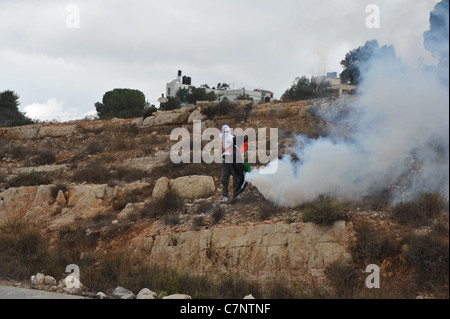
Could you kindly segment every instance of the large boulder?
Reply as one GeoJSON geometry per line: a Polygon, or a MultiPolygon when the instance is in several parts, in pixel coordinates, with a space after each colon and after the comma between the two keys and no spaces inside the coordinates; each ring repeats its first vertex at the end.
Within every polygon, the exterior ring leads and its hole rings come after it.
{"type": "Polygon", "coordinates": [[[175,111],[159,112],[155,114],[157,115],[147,117],[142,124],[143,127],[150,126],[156,126],[172,124],[186,124],[190,114],[189,109],[188,111],[174,110],[175,111]]]}
{"type": "Polygon", "coordinates": [[[169,185],[170,181],[169,178],[165,177],[162,177],[158,179],[153,189],[152,196],[153,197],[159,199],[164,198],[164,197],[167,193],[169,190],[169,185]]]}
{"type": "Polygon", "coordinates": [[[215,192],[215,187],[213,178],[210,176],[204,176],[194,175],[192,176],[185,176],[170,180],[169,185],[170,190],[175,192],[179,196],[186,199],[197,199],[212,196],[215,192]]]}

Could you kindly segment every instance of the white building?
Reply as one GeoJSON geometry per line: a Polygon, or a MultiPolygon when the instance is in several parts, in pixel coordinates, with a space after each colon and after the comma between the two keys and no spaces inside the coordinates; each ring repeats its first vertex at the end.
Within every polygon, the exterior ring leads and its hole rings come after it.
{"type": "MultiPolygon", "coordinates": [[[[256,102],[268,102],[272,101],[274,96],[273,92],[266,90],[257,89],[253,90],[248,90],[244,88],[238,89],[227,89],[222,90],[207,88],[205,88],[206,92],[208,93],[212,91],[217,95],[219,101],[226,100],[230,101],[235,100],[239,97],[247,97],[254,100],[256,102]]],[[[181,70],[179,69],[177,78],[170,82],[166,84],[166,95],[171,97],[175,97],[179,89],[188,89],[195,88],[195,86],[191,85],[191,77],[183,76],[181,70]]]]}
{"type": "Polygon", "coordinates": [[[337,77],[337,73],[335,72],[330,72],[325,76],[312,76],[311,81],[315,81],[318,84],[322,82],[322,81],[330,83],[331,89],[334,92],[338,95],[341,95],[347,93],[352,93],[357,87],[358,86],[347,84],[343,84],[341,83],[341,79],[337,77]]]}
{"type": "Polygon", "coordinates": [[[179,69],[177,78],[170,82],[166,84],[166,96],[171,97],[175,97],[179,89],[189,89],[194,86],[191,85],[191,78],[186,76],[182,76],[182,71],[180,70],[179,69]]]}

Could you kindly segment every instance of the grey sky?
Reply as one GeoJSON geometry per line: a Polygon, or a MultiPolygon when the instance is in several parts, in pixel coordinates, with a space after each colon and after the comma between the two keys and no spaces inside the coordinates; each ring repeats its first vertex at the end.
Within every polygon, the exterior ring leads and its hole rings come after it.
{"type": "Polygon", "coordinates": [[[175,78],[179,69],[186,75],[191,76],[194,85],[208,84],[213,87],[219,82],[231,83],[232,87],[251,89],[262,88],[273,91],[278,99],[298,76],[322,75],[327,72],[342,72],[340,62],[348,51],[362,45],[368,40],[377,39],[380,45],[394,45],[397,54],[405,63],[414,66],[420,56],[429,64],[437,64],[423,45],[423,32],[429,29],[429,14],[438,0],[264,0],[231,0],[227,1],[185,0],[146,1],[90,0],[57,1],[53,0],[0,0],[0,92],[9,89],[19,94],[21,104],[19,108],[33,118],[67,120],[83,117],[86,113],[95,113],[94,103],[101,100],[104,93],[115,88],[130,88],[142,90],[149,102],[158,105],[156,100],[165,90],[165,84],[175,78]],[[380,7],[380,29],[368,29],[364,23],[367,17],[366,6],[372,3],[380,7]],[[66,21],[73,12],[65,11],[73,3],[79,8],[80,28],[67,28],[66,21]]]}

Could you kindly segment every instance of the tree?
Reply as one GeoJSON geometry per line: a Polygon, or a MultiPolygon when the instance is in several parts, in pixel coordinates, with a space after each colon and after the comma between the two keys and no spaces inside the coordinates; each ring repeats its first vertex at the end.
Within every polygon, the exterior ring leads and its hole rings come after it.
{"type": "Polygon", "coordinates": [[[176,98],[177,97],[179,98],[181,102],[185,102],[186,101],[186,97],[189,93],[190,88],[179,88],[176,94],[176,98]]]}
{"type": "Polygon", "coordinates": [[[143,115],[146,106],[146,102],[144,94],[141,91],[132,89],[116,89],[106,92],[103,97],[102,103],[98,102],[95,105],[96,110],[100,119],[109,119],[114,117],[123,118],[130,118],[139,117],[143,115]]]}
{"type": "Polygon", "coordinates": [[[217,95],[212,91],[208,93],[206,92],[205,88],[196,88],[192,87],[190,91],[185,97],[185,101],[189,103],[196,104],[197,101],[213,101],[217,100],[217,95]]]}
{"type": "Polygon", "coordinates": [[[226,83],[220,83],[220,81],[217,85],[217,89],[220,90],[228,90],[230,85],[226,83]]]}
{"type": "Polygon", "coordinates": [[[367,41],[364,46],[361,46],[348,52],[345,57],[341,62],[344,69],[340,75],[341,83],[346,84],[358,85],[362,81],[362,77],[361,72],[371,59],[375,57],[391,58],[395,58],[395,51],[393,47],[384,45],[381,48],[376,40],[367,41]]]}
{"type": "Polygon", "coordinates": [[[161,103],[160,108],[163,111],[178,109],[182,106],[181,105],[182,101],[181,100],[178,96],[174,97],[168,96],[167,99],[168,101],[164,103],[161,103]]]}
{"type": "Polygon", "coordinates": [[[0,126],[20,126],[29,124],[33,124],[33,121],[29,118],[23,113],[19,111],[18,106],[20,105],[19,100],[19,96],[15,92],[10,90],[5,90],[7,91],[0,92],[0,126]]]}
{"type": "Polygon", "coordinates": [[[283,101],[290,100],[295,101],[309,99],[318,98],[327,96],[330,92],[330,83],[323,81],[319,83],[313,80],[311,81],[303,75],[301,78],[296,78],[291,88],[287,89],[280,99],[285,100],[283,101]]]}

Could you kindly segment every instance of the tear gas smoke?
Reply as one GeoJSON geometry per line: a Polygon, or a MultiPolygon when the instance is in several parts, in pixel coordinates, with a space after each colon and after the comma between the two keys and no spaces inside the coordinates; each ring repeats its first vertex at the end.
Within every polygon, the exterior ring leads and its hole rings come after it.
{"type": "MultiPolygon", "coordinates": [[[[446,52],[442,51],[443,45],[432,45],[433,37],[426,37],[427,47],[439,48],[439,61],[447,61],[447,80],[443,79],[442,63],[435,67],[419,66],[414,68],[406,66],[391,53],[374,55],[360,70],[364,78],[359,87],[359,94],[352,98],[344,98],[329,106],[328,111],[338,108],[347,112],[334,112],[321,113],[325,120],[336,125],[326,137],[315,139],[299,136],[297,146],[292,150],[300,161],[292,161],[291,157],[285,156],[277,161],[278,169],[275,174],[260,174],[275,163],[270,163],[264,168],[252,170],[246,177],[266,198],[280,205],[293,207],[314,199],[321,194],[327,194],[346,199],[359,199],[389,187],[392,191],[393,201],[404,200],[420,191],[445,191],[448,195],[449,179],[449,103],[448,70],[448,9],[446,15],[447,27],[446,52]]],[[[438,41],[442,41],[442,37],[434,36],[438,41]]],[[[440,5],[435,6],[440,10],[440,5]]]]}

